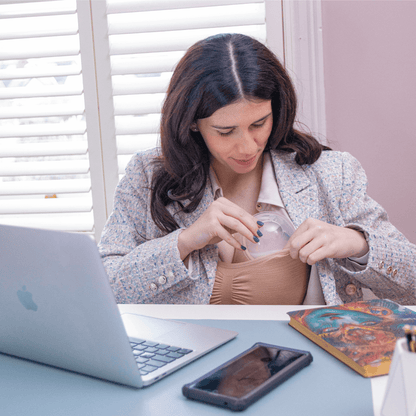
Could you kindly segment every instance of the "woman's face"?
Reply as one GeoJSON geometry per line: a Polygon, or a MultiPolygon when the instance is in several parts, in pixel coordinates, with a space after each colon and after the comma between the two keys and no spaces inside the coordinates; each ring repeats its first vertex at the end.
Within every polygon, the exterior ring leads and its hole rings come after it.
{"type": "Polygon", "coordinates": [[[241,100],[217,110],[209,117],[197,120],[197,126],[211,154],[211,164],[217,174],[226,173],[235,173],[242,174],[250,172],[257,166],[269,138],[272,129],[273,119],[271,100],[257,100],[251,101],[241,100]]]}

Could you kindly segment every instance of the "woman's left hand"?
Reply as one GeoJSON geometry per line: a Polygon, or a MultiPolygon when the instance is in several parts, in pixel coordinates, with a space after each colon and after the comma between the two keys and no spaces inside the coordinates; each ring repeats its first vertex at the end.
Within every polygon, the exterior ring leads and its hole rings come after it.
{"type": "Polygon", "coordinates": [[[303,222],[290,238],[285,247],[290,249],[290,254],[293,259],[299,258],[304,263],[311,265],[325,258],[336,258],[359,257],[364,255],[368,252],[369,248],[362,232],[358,231],[354,229],[341,227],[329,224],[315,219],[310,218],[303,222]]]}

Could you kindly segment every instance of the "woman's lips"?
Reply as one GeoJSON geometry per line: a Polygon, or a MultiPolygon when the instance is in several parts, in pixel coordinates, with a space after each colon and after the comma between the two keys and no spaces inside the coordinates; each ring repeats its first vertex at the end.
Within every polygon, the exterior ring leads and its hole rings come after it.
{"type": "Polygon", "coordinates": [[[248,159],[233,159],[237,164],[245,166],[252,164],[255,160],[256,159],[256,155],[248,159]]]}

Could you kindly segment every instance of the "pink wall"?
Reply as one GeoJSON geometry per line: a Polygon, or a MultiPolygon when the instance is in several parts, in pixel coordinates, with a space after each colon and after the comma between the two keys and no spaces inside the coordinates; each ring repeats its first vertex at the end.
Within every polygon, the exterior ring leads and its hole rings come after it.
{"type": "Polygon", "coordinates": [[[369,182],[368,194],[387,210],[391,221],[411,242],[416,243],[416,1],[365,1],[361,0],[345,1],[323,0],[322,5],[325,89],[326,102],[327,136],[330,146],[336,150],[348,151],[360,161],[366,171],[369,182]]]}

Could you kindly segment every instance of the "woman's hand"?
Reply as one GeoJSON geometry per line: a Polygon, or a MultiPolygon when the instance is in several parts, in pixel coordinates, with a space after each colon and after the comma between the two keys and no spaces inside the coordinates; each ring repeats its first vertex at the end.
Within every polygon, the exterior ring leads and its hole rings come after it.
{"type": "Polygon", "coordinates": [[[369,248],[363,234],[359,231],[353,229],[336,226],[314,219],[310,218],[303,222],[290,238],[285,247],[290,249],[290,254],[293,259],[299,258],[304,263],[311,265],[325,258],[335,258],[360,257],[364,255],[368,252],[369,248]]]}
{"type": "Polygon", "coordinates": [[[200,249],[210,244],[215,244],[223,240],[238,250],[242,250],[242,245],[231,235],[237,231],[255,244],[258,235],[257,233],[259,226],[253,216],[237,205],[225,198],[221,197],[214,201],[195,223],[180,233],[178,240],[178,247],[182,261],[186,258],[190,252],[200,249]]]}

